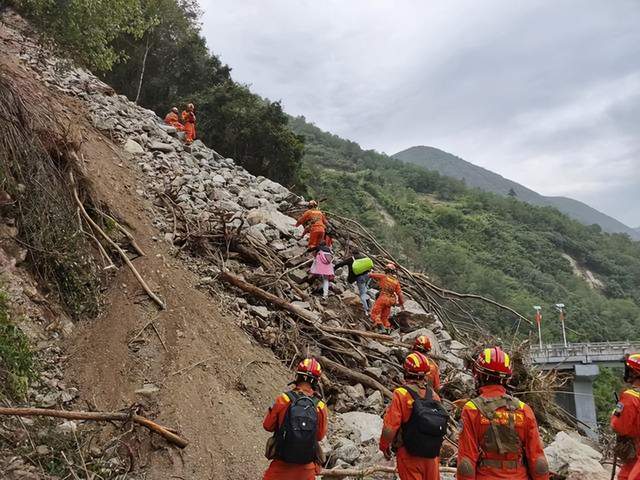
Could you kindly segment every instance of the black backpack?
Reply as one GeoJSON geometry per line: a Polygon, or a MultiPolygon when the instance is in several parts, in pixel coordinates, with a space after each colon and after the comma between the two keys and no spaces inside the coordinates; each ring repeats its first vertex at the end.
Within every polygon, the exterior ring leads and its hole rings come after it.
{"type": "Polygon", "coordinates": [[[411,455],[424,458],[435,458],[439,456],[442,443],[447,432],[449,415],[440,402],[433,400],[433,388],[427,387],[427,396],[423,399],[415,392],[411,388],[405,387],[412,397],[414,401],[410,420],[402,426],[402,435],[403,445],[411,455]]]}
{"type": "Polygon", "coordinates": [[[318,424],[318,416],[317,407],[319,399],[311,397],[299,392],[290,391],[286,393],[291,402],[285,416],[284,421],[277,433],[277,458],[285,462],[295,464],[307,464],[313,462],[315,458],[317,440],[316,436],[318,424]]]}

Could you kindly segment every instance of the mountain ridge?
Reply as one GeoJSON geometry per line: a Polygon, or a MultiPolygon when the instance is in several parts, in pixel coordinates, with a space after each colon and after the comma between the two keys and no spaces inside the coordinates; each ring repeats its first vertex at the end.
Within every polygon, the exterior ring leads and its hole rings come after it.
{"type": "Polygon", "coordinates": [[[462,180],[469,186],[501,195],[512,195],[528,203],[539,206],[547,206],[556,208],[570,217],[586,225],[598,224],[607,233],[624,233],[636,240],[640,240],[640,229],[630,227],[615,219],[580,201],[564,196],[545,196],[525,186],[480,166],[474,164],[455,155],[435,147],[421,145],[413,146],[391,156],[396,159],[436,171],[440,174],[462,180]]]}

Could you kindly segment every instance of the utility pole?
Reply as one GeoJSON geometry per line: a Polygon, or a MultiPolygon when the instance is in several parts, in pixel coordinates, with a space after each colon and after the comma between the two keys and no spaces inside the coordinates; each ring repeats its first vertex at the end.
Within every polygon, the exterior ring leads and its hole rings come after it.
{"type": "Polygon", "coordinates": [[[533,307],[536,311],[535,318],[537,324],[539,340],[539,345],[542,350],[543,345],[541,334],[541,327],[542,315],[541,311],[542,307],[540,306],[535,306],[533,307]]]}
{"type": "Polygon", "coordinates": [[[561,303],[559,303],[555,305],[556,309],[559,311],[559,315],[561,323],[563,338],[564,346],[566,347],[568,346],[567,342],[565,324],[565,305],[561,303]]]}

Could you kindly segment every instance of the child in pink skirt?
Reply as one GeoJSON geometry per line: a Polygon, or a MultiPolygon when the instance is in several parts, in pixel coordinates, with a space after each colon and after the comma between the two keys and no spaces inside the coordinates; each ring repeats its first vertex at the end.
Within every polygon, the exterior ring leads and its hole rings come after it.
{"type": "Polygon", "coordinates": [[[314,260],[310,268],[310,274],[322,278],[323,284],[323,298],[327,299],[329,288],[329,282],[333,279],[335,274],[332,262],[333,260],[333,255],[330,247],[327,246],[323,240],[315,251],[314,260]]]}

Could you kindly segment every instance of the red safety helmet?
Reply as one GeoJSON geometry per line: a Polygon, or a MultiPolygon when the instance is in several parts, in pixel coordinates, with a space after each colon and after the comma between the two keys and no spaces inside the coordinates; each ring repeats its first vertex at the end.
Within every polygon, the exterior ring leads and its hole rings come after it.
{"type": "Polygon", "coordinates": [[[320,378],[322,373],[322,368],[319,362],[313,358],[307,358],[299,363],[296,371],[297,375],[309,377],[316,380],[320,378]]]}
{"type": "Polygon", "coordinates": [[[476,374],[484,374],[489,376],[493,376],[505,379],[511,376],[513,373],[510,356],[499,347],[485,348],[474,364],[473,369],[476,374]]]}
{"type": "Polygon", "coordinates": [[[634,377],[640,377],[640,353],[637,353],[628,355],[625,359],[624,381],[628,381],[634,377]]]}
{"type": "Polygon", "coordinates": [[[432,348],[432,344],[429,336],[425,335],[420,335],[415,339],[413,347],[413,351],[424,353],[429,353],[432,348]]]}
{"type": "Polygon", "coordinates": [[[419,352],[413,352],[406,357],[404,364],[404,369],[405,375],[414,376],[418,376],[423,377],[430,372],[430,365],[429,361],[426,356],[419,352]]]}

